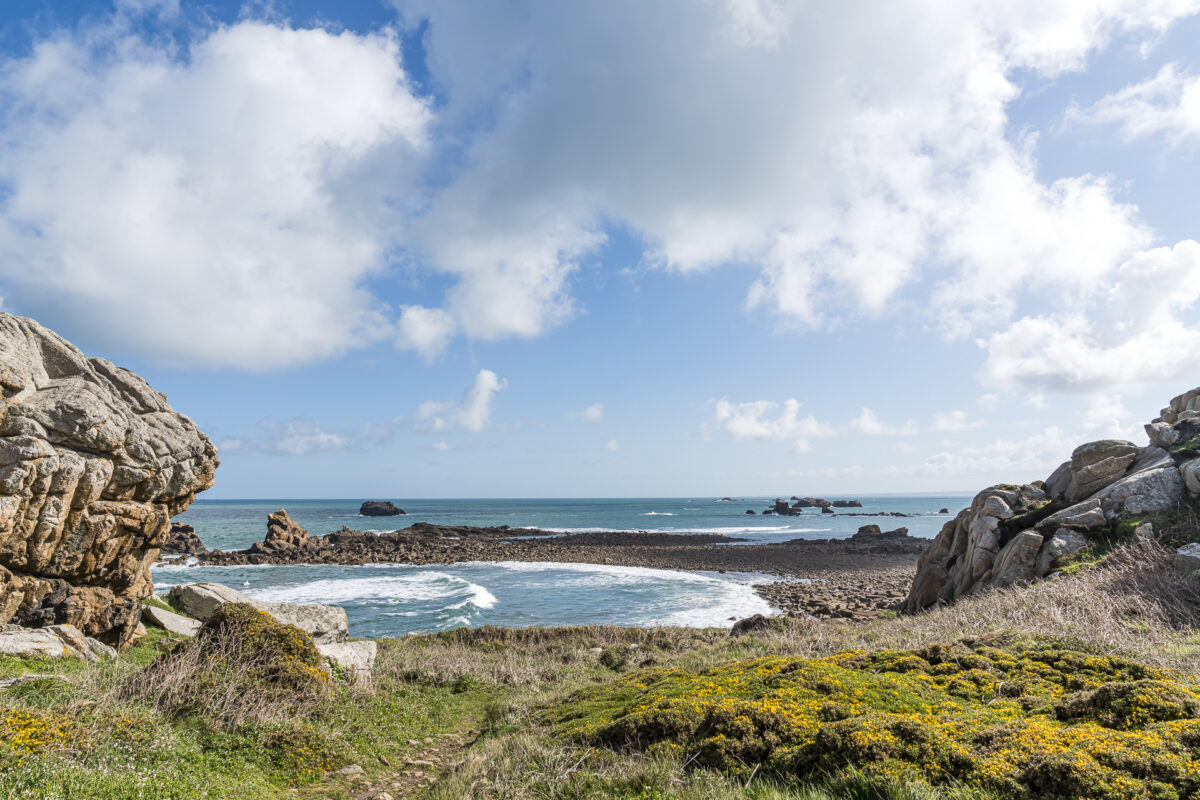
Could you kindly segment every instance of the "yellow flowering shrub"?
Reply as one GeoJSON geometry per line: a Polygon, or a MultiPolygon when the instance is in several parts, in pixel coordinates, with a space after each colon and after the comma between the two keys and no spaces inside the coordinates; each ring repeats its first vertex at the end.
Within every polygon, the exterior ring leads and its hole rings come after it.
{"type": "Polygon", "coordinates": [[[263,744],[270,754],[277,767],[289,774],[292,779],[301,782],[315,780],[330,771],[345,765],[347,761],[329,737],[310,724],[276,728],[264,733],[263,744]]]}
{"type": "Polygon", "coordinates": [[[884,779],[976,787],[1010,798],[1183,798],[1200,796],[1200,687],[1192,679],[1115,656],[1092,654],[1061,640],[994,637],[908,651],[849,652],[819,659],[768,657],[737,661],[697,672],[674,669],[645,670],[579,693],[553,719],[561,734],[610,747],[676,751],[702,765],[733,771],[761,769],[798,778],[863,773],[884,779]]]}
{"type": "Polygon", "coordinates": [[[56,712],[21,708],[8,708],[0,711],[0,742],[7,754],[20,756],[36,754],[69,746],[75,744],[81,737],[81,730],[72,718],[56,712]]]}

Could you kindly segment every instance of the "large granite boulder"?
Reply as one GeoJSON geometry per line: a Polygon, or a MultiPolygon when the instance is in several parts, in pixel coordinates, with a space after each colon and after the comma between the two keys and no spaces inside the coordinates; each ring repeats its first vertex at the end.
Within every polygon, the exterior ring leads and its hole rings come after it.
{"type": "Polygon", "coordinates": [[[1121,521],[1168,511],[1189,500],[1200,501],[1200,387],[1173,399],[1158,419],[1146,426],[1151,442],[1142,448],[1128,441],[1105,440],[1083,444],[1045,480],[1022,486],[993,486],[977,495],[971,505],[945,526],[922,556],[904,610],[915,611],[987,589],[1043,578],[1061,566],[1064,560],[1113,532],[1121,521]]]}
{"type": "Polygon", "coordinates": [[[103,359],[87,357],[71,344],[32,320],[0,312],[0,546],[0,620],[37,628],[63,622],[115,646],[127,642],[138,625],[141,599],[153,591],[149,568],[167,537],[172,517],[187,508],[197,492],[211,487],[219,460],[212,442],[140,377],[103,359]]]}

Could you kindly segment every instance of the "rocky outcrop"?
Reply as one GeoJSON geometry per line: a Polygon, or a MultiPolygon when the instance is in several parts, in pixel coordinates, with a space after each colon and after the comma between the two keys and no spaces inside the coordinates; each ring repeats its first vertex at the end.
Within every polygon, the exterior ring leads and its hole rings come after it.
{"type": "Polygon", "coordinates": [[[267,533],[263,541],[254,543],[251,548],[251,552],[267,554],[293,550],[298,548],[303,549],[310,541],[309,533],[292,520],[284,508],[268,515],[267,533]]]}
{"type": "Polygon", "coordinates": [[[863,506],[862,502],[857,500],[836,500],[832,502],[832,506],[836,508],[862,508],[863,506]]]}
{"type": "Polygon", "coordinates": [[[201,555],[208,551],[191,524],[172,523],[167,539],[160,548],[161,555],[201,555]]]}
{"type": "Polygon", "coordinates": [[[1146,429],[1151,442],[1145,447],[1121,440],[1105,440],[1083,444],[1045,480],[1022,486],[1000,485],[984,490],[955,519],[947,523],[922,556],[904,610],[915,611],[995,587],[1001,587],[1045,577],[1069,557],[1087,548],[1098,539],[1111,535],[1120,521],[1175,509],[1189,496],[1200,499],[1200,388],[1176,397],[1146,429]]]}
{"type": "Polygon", "coordinates": [[[112,645],[128,642],[138,624],[141,599],[153,591],[149,568],[168,536],[170,518],[184,510],[199,492],[212,485],[218,461],[215,447],[188,418],[174,411],[165,398],[137,375],[100,358],[89,358],[59,336],[30,319],[0,313],[0,559],[0,621],[35,627],[67,623],[112,645]]]}
{"type": "Polygon", "coordinates": [[[364,516],[381,517],[403,515],[407,513],[390,501],[367,501],[361,504],[359,513],[364,516]]]}

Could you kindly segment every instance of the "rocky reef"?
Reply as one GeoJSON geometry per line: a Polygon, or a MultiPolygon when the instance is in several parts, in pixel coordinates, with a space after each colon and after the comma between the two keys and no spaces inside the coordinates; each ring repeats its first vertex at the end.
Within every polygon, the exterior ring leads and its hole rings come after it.
{"type": "Polygon", "coordinates": [[[1104,440],[1083,444],[1045,480],[1023,485],[997,485],[981,491],[967,508],[946,524],[921,558],[904,610],[912,612],[994,587],[1001,587],[1048,576],[1071,556],[1112,535],[1121,522],[1174,509],[1189,497],[1200,498],[1200,387],[1174,398],[1146,428],[1150,441],[1145,447],[1121,440],[1104,440]]]}
{"type": "Polygon", "coordinates": [[[171,517],[185,510],[198,492],[211,487],[219,460],[212,442],[140,377],[105,360],[88,357],[58,335],[27,318],[0,313],[0,567],[0,622],[35,627],[68,624],[109,644],[125,644],[139,622],[140,599],[153,592],[149,568],[168,536],[171,517]]]}

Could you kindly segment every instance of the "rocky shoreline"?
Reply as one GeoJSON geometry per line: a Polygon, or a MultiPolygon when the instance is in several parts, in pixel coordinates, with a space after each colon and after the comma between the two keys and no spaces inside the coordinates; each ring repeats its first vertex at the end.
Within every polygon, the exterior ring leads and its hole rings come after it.
{"type": "Polygon", "coordinates": [[[835,619],[848,619],[872,616],[894,608],[904,597],[918,559],[929,541],[909,536],[905,528],[885,532],[870,524],[848,539],[794,539],[770,544],[739,544],[746,540],[719,534],[670,534],[632,531],[563,534],[537,529],[492,527],[440,526],[422,523],[389,533],[368,533],[345,528],[321,537],[311,536],[280,510],[269,516],[267,537],[243,551],[195,553],[189,532],[183,531],[164,548],[164,552],[186,545],[198,564],[221,566],[275,564],[326,564],[355,565],[386,563],[425,565],[488,561],[584,563],[696,571],[758,572],[788,579],[756,588],[778,611],[835,619]]]}

